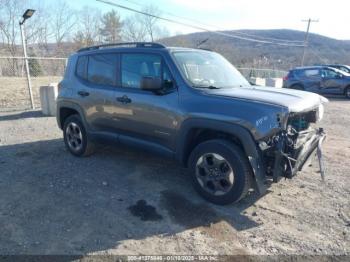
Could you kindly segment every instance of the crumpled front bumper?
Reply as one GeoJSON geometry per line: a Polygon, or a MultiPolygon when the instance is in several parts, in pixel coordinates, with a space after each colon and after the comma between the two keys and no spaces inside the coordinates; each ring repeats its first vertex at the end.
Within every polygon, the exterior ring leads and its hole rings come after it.
{"type": "Polygon", "coordinates": [[[273,181],[276,182],[282,177],[286,177],[290,178],[296,175],[298,171],[301,171],[312,155],[317,152],[318,157],[321,171],[322,178],[324,177],[324,173],[322,159],[322,144],[326,137],[326,135],[322,128],[318,128],[311,131],[300,133],[298,138],[296,142],[296,148],[294,152],[288,153],[284,152],[285,145],[283,144],[283,140],[281,140],[281,144],[277,146],[275,153],[275,160],[273,174],[273,181]],[[282,168],[286,162],[288,165],[288,173],[282,168]]]}
{"type": "Polygon", "coordinates": [[[318,128],[312,138],[304,144],[301,151],[298,156],[296,160],[297,160],[293,168],[292,175],[294,175],[299,171],[301,171],[310,158],[315,152],[317,150],[321,150],[322,152],[322,144],[326,137],[326,135],[322,128],[318,128]]]}

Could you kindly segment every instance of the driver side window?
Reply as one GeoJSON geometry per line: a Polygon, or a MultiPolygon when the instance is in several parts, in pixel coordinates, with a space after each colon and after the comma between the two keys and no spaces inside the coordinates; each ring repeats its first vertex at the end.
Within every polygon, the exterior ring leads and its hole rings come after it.
{"type": "Polygon", "coordinates": [[[161,56],[154,54],[143,54],[137,53],[135,54],[123,54],[122,57],[121,68],[121,72],[122,86],[129,88],[135,88],[139,89],[142,77],[160,78],[162,79],[164,90],[167,91],[174,89],[174,82],[172,78],[169,70],[162,60],[161,56]]]}
{"type": "Polygon", "coordinates": [[[338,75],[338,73],[334,71],[328,69],[324,69],[323,71],[322,69],[322,77],[331,78],[336,78],[338,75]]]}

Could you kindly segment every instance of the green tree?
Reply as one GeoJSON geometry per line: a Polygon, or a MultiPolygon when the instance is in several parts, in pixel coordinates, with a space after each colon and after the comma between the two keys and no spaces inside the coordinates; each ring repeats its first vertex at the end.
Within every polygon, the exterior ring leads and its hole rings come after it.
{"type": "Polygon", "coordinates": [[[100,34],[101,34],[103,38],[103,42],[111,43],[115,43],[121,40],[120,32],[121,34],[122,23],[119,15],[116,10],[111,10],[113,11],[108,12],[103,15],[101,20],[102,26],[100,29],[100,34]]]}
{"type": "MultiPolygon", "coordinates": [[[[39,76],[43,74],[41,66],[37,59],[28,59],[28,63],[30,75],[33,77],[35,77],[39,76]]],[[[30,56],[32,56],[31,54],[30,56]]]]}

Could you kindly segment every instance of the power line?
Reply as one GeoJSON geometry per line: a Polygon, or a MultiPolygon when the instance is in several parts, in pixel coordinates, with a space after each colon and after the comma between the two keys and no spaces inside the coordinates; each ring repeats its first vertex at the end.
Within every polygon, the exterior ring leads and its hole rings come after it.
{"type": "Polygon", "coordinates": [[[308,24],[307,23],[307,28],[305,36],[303,52],[302,56],[301,65],[302,66],[304,65],[305,55],[306,55],[306,51],[308,44],[309,36],[310,26],[312,22],[319,22],[319,20],[313,20],[310,18],[307,20],[302,20],[302,22],[307,22],[308,24]]]}
{"type": "Polygon", "coordinates": [[[187,23],[182,22],[152,14],[142,11],[137,10],[133,8],[118,4],[117,3],[105,0],[95,0],[99,2],[100,2],[114,6],[130,11],[137,13],[155,18],[166,21],[172,23],[193,28],[199,30],[208,32],[219,35],[237,39],[266,44],[270,44],[282,46],[297,47],[303,47],[304,45],[299,44],[295,44],[281,43],[263,40],[260,40],[246,37],[236,36],[222,32],[218,31],[213,31],[203,27],[189,24],[187,23]]]}
{"type": "MultiPolygon", "coordinates": [[[[267,37],[260,36],[252,34],[247,34],[249,33],[236,31],[233,33],[236,34],[245,35],[251,37],[259,38],[262,40],[267,40],[284,42],[289,43],[302,43],[305,41],[299,40],[291,40],[275,38],[267,37]]],[[[166,12],[160,9],[161,13],[164,13],[173,17],[182,19],[196,23],[200,25],[208,26],[216,29],[217,30],[224,31],[224,29],[217,26],[213,25],[189,18],[177,15],[174,14],[170,12],[166,12]]],[[[135,1],[131,0],[122,0],[120,1],[128,2],[135,5],[142,7],[144,7],[144,6],[135,1]]]]}
{"type": "Polygon", "coordinates": [[[291,40],[275,38],[266,37],[250,34],[243,32],[235,31],[236,34],[240,34],[254,37],[263,39],[275,41],[279,41],[289,43],[303,43],[303,41],[299,40],[291,40]]]}

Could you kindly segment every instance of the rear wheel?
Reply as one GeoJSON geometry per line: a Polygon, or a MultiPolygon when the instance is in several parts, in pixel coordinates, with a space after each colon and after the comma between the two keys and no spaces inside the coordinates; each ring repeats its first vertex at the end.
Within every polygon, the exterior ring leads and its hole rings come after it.
{"type": "Polygon", "coordinates": [[[246,156],[240,148],[229,141],[218,139],[217,139],[204,142],[198,145],[192,152],[189,159],[189,165],[193,184],[198,193],[207,200],[213,203],[223,205],[239,201],[241,199],[247,194],[249,188],[252,175],[249,163],[246,156]]]}
{"type": "Polygon", "coordinates": [[[63,129],[64,141],[67,148],[73,155],[78,156],[86,156],[91,155],[94,151],[94,145],[89,139],[87,135],[86,130],[83,124],[79,115],[72,115],[65,120],[63,129]]]}

